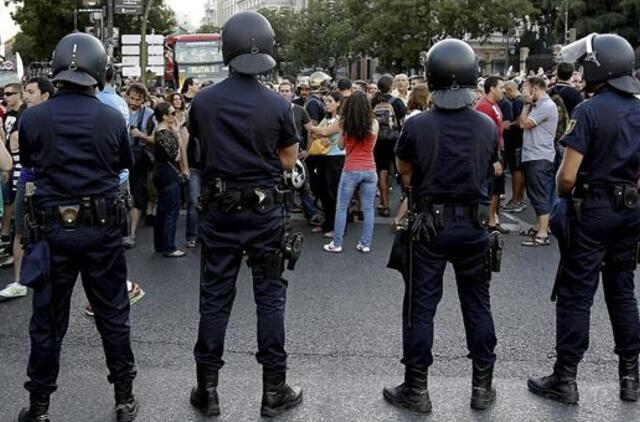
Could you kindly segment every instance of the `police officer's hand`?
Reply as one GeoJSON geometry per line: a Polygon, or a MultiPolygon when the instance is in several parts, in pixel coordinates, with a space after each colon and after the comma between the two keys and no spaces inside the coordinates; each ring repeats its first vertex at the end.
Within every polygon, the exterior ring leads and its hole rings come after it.
{"type": "Polygon", "coordinates": [[[498,177],[503,175],[504,170],[502,164],[499,162],[495,162],[494,165],[494,175],[498,177]]]}

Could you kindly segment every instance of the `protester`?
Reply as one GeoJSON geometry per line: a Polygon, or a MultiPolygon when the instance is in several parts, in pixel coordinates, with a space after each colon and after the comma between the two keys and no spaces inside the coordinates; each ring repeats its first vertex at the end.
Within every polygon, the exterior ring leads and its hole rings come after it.
{"type": "Polygon", "coordinates": [[[333,240],[324,246],[325,251],[338,253],[342,251],[343,240],[347,219],[347,214],[351,200],[355,192],[360,191],[360,208],[364,218],[361,238],[357,244],[356,249],[363,253],[370,253],[374,227],[374,209],[377,181],[377,176],[373,153],[378,130],[378,122],[374,117],[369,101],[364,93],[354,93],[345,104],[341,113],[340,125],[342,129],[342,135],[338,142],[339,149],[346,149],[346,158],[339,184],[335,220],[335,234],[333,240]]]}
{"type": "Polygon", "coordinates": [[[351,96],[352,92],[353,83],[352,82],[349,78],[343,78],[337,81],[337,88],[340,92],[343,97],[343,98],[347,98],[351,96]]]}
{"type": "MultiPolygon", "coordinates": [[[[495,124],[498,135],[498,153],[501,154],[503,149],[503,115],[498,103],[504,98],[503,79],[497,76],[491,76],[486,78],[483,85],[484,95],[479,101],[476,106],[476,110],[488,116],[495,124]]],[[[499,207],[500,197],[505,191],[505,179],[502,171],[500,175],[494,177],[492,185],[491,200],[489,210],[488,226],[491,231],[509,232],[498,224],[497,215],[499,207]]]]}
{"type": "Polygon", "coordinates": [[[176,120],[177,124],[181,127],[186,123],[187,117],[186,107],[186,103],[180,93],[174,92],[167,95],[166,100],[168,102],[173,106],[176,111],[176,120]]]}
{"type": "Polygon", "coordinates": [[[336,91],[324,97],[324,103],[327,115],[318,126],[311,127],[311,132],[316,136],[312,136],[313,143],[311,148],[315,148],[320,149],[321,153],[314,157],[318,181],[318,194],[324,213],[324,221],[321,227],[314,228],[312,232],[322,232],[325,238],[333,238],[337,198],[339,182],[345,159],[345,151],[341,149],[338,144],[340,133],[338,122],[338,113],[344,97],[336,91]]]}
{"type": "Polygon", "coordinates": [[[404,102],[405,106],[408,105],[409,95],[409,79],[407,75],[403,73],[396,75],[394,79],[393,84],[395,88],[391,95],[395,97],[400,98],[404,102]]]}
{"type": "Polygon", "coordinates": [[[154,135],[156,147],[155,152],[156,166],[153,181],[158,193],[157,211],[154,229],[154,247],[156,252],[161,253],[166,257],[184,257],[186,253],[175,246],[175,240],[181,200],[181,173],[179,169],[180,157],[180,137],[176,119],[176,110],[170,103],[162,103],[154,110],[154,115],[158,123],[154,135]]]}
{"type": "Polygon", "coordinates": [[[194,78],[187,78],[184,82],[181,89],[180,93],[183,97],[186,104],[187,109],[190,108],[191,103],[193,99],[200,89],[199,85],[194,78]]]}
{"type": "MultiPolygon", "coordinates": [[[[19,161],[19,155],[17,139],[18,129],[17,123],[22,113],[27,107],[22,98],[23,94],[22,84],[18,83],[5,84],[3,96],[7,106],[3,124],[4,131],[6,142],[6,146],[10,153],[14,164],[19,161]]],[[[15,168],[2,172],[2,198],[4,206],[4,212],[2,216],[2,226],[0,232],[0,252],[4,257],[2,264],[6,266],[13,264],[13,259],[10,255],[11,247],[11,223],[14,216],[13,209],[14,211],[15,190],[13,186],[13,172],[15,168]]]]}
{"type": "MultiPolygon", "coordinates": [[[[300,136],[299,150],[298,159],[305,163],[308,154],[307,150],[308,146],[308,133],[311,127],[310,117],[304,108],[296,104],[292,103],[293,91],[291,83],[285,80],[279,86],[278,90],[281,96],[291,103],[295,126],[300,136]]],[[[304,184],[298,191],[301,200],[303,213],[308,223],[315,226],[321,225],[322,221],[322,217],[311,192],[309,178],[307,177],[304,184]]],[[[309,173],[307,168],[307,175],[309,173]]]]}
{"type": "Polygon", "coordinates": [[[571,116],[575,107],[583,101],[583,98],[579,91],[571,84],[571,80],[574,74],[574,67],[572,63],[561,62],[556,67],[556,78],[557,82],[555,84],[549,91],[548,95],[552,98],[556,95],[560,96],[569,116],[571,116]]]}
{"type": "Polygon", "coordinates": [[[525,176],[527,195],[536,214],[536,223],[534,227],[521,233],[530,237],[530,238],[522,242],[522,246],[546,246],[550,244],[548,236],[549,213],[551,209],[550,192],[554,175],[553,169],[555,156],[555,138],[558,121],[558,113],[555,103],[547,96],[545,80],[540,77],[534,76],[528,78],[523,91],[523,100],[525,105],[519,119],[520,127],[524,130],[523,139],[522,160],[525,176]]]}
{"type": "Polygon", "coordinates": [[[130,248],[135,247],[135,237],[142,215],[147,209],[149,198],[148,178],[153,166],[153,154],[150,148],[154,145],[153,128],[153,110],[143,104],[148,98],[146,86],[134,82],[127,90],[127,98],[130,112],[129,117],[130,142],[134,158],[134,166],[130,174],[130,184],[134,205],[132,212],[131,236],[124,240],[125,247],[130,248]]]}
{"type": "Polygon", "coordinates": [[[513,121],[503,132],[504,141],[505,163],[505,167],[509,169],[511,175],[512,193],[512,197],[507,203],[502,206],[503,211],[519,213],[525,210],[526,206],[524,199],[525,187],[524,174],[522,170],[522,148],[523,132],[519,125],[518,120],[524,106],[521,93],[514,81],[508,81],[504,83],[505,97],[512,102],[513,121]]]}

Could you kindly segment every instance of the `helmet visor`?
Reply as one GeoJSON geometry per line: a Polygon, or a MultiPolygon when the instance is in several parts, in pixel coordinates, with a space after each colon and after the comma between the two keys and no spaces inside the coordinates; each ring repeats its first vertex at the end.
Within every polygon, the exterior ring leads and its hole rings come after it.
{"type": "Polygon", "coordinates": [[[596,57],[596,53],[593,49],[593,39],[599,34],[593,33],[562,48],[560,52],[560,57],[562,61],[570,63],[581,63],[585,61],[591,61],[599,67],[600,65],[596,57]]]}

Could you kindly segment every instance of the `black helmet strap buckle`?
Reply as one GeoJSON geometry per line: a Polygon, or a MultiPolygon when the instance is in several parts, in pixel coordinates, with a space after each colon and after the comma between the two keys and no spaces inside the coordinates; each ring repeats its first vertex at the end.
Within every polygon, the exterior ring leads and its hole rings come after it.
{"type": "Polygon", "coordinates": [[[590,62],[594,63],[597,67],[601,67],[601,65],[596,56],[597,52],[596,53],[593,49],[593,39],[595,38],[596,34],[591,34],[585,39],[586,45],[586,50],[587,52],[584,61],[590,62]]]}
{"type": "Polygon", "coordinates": [[[72,71],[76,71],[78,68],[76,61],[77,48],[77,44],[74,44],[71,61],[68,67],[68,69],[72,71]]]}
{"type": "Polygon", "coordinates": [[[252,36],[250,40],[250,47],[251,45],[250,53],[251,55],[255,55],[260,53],[260,49],[256,46],[256,42],[255,37],[252,36]]]}

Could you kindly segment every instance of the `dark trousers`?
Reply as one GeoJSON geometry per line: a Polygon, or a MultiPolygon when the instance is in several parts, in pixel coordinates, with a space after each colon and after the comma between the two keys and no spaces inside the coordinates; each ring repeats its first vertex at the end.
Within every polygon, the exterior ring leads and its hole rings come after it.
{"type": "Polygon", "coordinates": [[[409,367],[427,369],[433,362],[432,350],[434,334],[434,317],[443,293],[443,276],[447,262],[451,262],[455,271],[458,294],[461,305],[464,325],[469,353],[468,357],[481,364],[493,364],[496,358],[494,351],[496,344],[495,330],[491,312],[489,286],[485,263],[485,258],[488,245],[488,234],[486,230],[476,227],[469,217],[461,215],[446,217],[444,228],[435,239],[427,244],[416,244],[414,251],[414,272],[411,328],[407,323],[407,311],[408,297],[405,290],[403,317],[403,356],[402,363],[409,367]]]}
{"type": "Polygon", "coordinates": [[[618,354],[629,353],[637,355],[640,351],[640,322],[634,290],[634,272],[636,265],[636,246],[640,236],[640,209],[615,210],[612,202],[605,193],[602,198],[585,199],[582,208],[582,223],[572,220],[570,226],[569,247],[564,251],[559,283],[557,287],[556,322],[556,348],[557,354],[576,363],[580,361],[589,344],[590,311],[601,273],[605,299],[613,330],[615,346],[614,352],[618,354]]]}
{"type": "Polygon", "coordinates": [[[130,344],[129,301],[126,284],[127,269],[119,226],[112,222],[103,227],[79,227],[74,231],[65,231],[57,221],[47,225],[47,235],[50,244],[52,264],[51,271],[52,287],[51,306],[34,307],[30,323],[31,351],[27,370],[29,381],[25,383],[25,389],[38,394],[51,394],[58,388],[56,383],[59,371],[61,346],[69,321],[70,301],[76,279],[81,273],[84,290],[95,314],[95,323],[101,337],[109,371],[108,381],[112,383],[124,383],[132,381],[136,375],[133,352],[130,344]]]}
{"type": "Polygon", "coordinates": [[[174,252],[177,249],[175,243],[176,234],[181,202],[181,188],[180,183],[176,182],[163,187],[157,187],[158,193],[156,216],[154,224],[154,247],[156,252],[167,254],[174,252]]]}
{"type": "MultiPolygon", "coordinates": [[[[194,351],[196,363],[218,370],[224,365],[223,357],[225,333],[236,292],[236,281],[244,250],[253,264],[280,251],[284,227],[283,208],[277,205],[266,210],[261,211],[245,210],[240,212],[226,214],[221,211],[211,211],[202,219],[201,232],[203,241],[200,288],[200,320],[198,338],[194,351]]],[[[268,369],[281,369],[286,368],[287,355],[284,348],[285,340],[284,315],[285,311],[287,282],[282,276],[272,277],[254,272],[253,277],[254,298],[257,308],[257,329],[258,351],[256,355],[257,361],[268,369]]]]}
{"type": "Polygon", "coordinates": [[[310,220],[319,213],[319,211],[315,203],[315,199],[312,193],[310,186],[310,172],[306,162],[303,162],[303,165],[305,165],[307,177],[304,184],[298,191],[301,200],[303,212],[306,219],[310,220]]]}
{"type": "Polygon", "coordinates": [[[201,173],[199,169],[190,168],[190,174],[188,182],[188,195],[187,210],[186,233],[186,241],[194,241],[198,240],[199,212],[198,210],[199,198],[201,194],[202,187],[201,180],[201,173]]]}
{"type": "Polygon", "coordinates": [[[338,190],[340,179],[344,165],[345,156],[321,156],[316,158],[317,162],[316,170],[318,179],[318,194],[322,204],[324,215],[323,231],[328,232],[333,231],[334,227],[338,190]]]}

